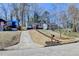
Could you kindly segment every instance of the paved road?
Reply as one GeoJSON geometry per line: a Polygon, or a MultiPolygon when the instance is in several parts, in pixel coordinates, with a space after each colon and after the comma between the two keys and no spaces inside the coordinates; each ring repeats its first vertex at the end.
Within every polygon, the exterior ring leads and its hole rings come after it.
{"type": "Polygon", "coordinates": [[[79,43],[72,43],[74,44],[69,44],[57,46],[55,46],[44,48],[33,48],[21,50],[12,50],[4,51],[0,51],[0,55],[8,55],[11,56],[9,55],[14,56],[55,56],[53,55],[58,56],[66,56],[64,55],[70,56],[74,55],[75,56],[79,56],[79,43]]]}

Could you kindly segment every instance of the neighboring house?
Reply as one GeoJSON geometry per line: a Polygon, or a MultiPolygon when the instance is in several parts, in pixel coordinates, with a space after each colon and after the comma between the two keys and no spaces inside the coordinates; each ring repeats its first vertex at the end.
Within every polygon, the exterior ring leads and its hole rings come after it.
{"type": "Polygon", "coordinates": [[[51,23],[48,21],[44,22],[46,21],[39,19],[41,21],[37,23],[34,23],[30,21],[28,22],[27,20],[26,24],[26,28],[29,29],[47,29],[54,30],[58,28],[58,25],[54,24],[56,23],[51,23]]]}
{"type": "Polygon", "coordinates": [[[5,31],[3,30],[8,31],[15,31],[19,29],[17,29],[18,27],[18,21],[16,19],[12,20],[8,20],[6,21],[2,19],[0,19],[0,31],[5,31]]]}
{"type": "Polygon", "coordinates": [[[2,19],[0,19],[0,31],[3,31],[6,24],[6,21],[2,19]]]}
{"type": "Polygon", "coordinates": [[[43,25],[43,29],[47,29],[48,27],[48,26],[45,22],[43,25]]]}

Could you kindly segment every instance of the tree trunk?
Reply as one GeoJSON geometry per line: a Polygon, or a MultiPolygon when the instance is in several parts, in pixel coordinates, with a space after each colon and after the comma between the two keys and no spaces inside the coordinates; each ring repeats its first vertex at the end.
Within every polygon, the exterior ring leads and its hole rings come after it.
{"type": "Polygon", "coordinates": [[[73,32],[77,32],[76,27],[76,22],[74,18],[73,23],[73,30],[72,28],[73,32]]]}
{"type": "Polygon", "coordinates": [[[75,23],[74,25],[73,23],[73,32],[77,32],[76,27],[75,23]]]}

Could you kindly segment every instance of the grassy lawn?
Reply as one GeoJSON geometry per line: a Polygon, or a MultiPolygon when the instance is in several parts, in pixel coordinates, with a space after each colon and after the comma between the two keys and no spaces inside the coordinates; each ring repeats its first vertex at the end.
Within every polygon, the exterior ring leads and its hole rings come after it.
{"type": "Polygon", "coordinates": [[[46,41],[50,41],[50,38],[47,37],[43,35],[35,30],[29,30],[29,33],[33,41],[34,42],[40,45],[40,47],[43,47],[44,46],[46,41]]]}
{"type": "Polygon", "coordinates": [[[3,47],[6,47],[14,45],[20,41],[20,39],[19,41],[20,31],[3,31],[5,32],[0,32],[0,49],[3,45],[3,47]]]}
{"type": "MultiPolygon", "coordinates": [[[[69,32],[65,30],[61,29],[61,33],[64,35],[74,38],[79,38],[79,32],[71,32],[73,31],[69,32]]],[[[59,31],[57,30],[55,31],[59,33],[59,31]]]]}
{"type": "MultiPolygon", "coordinates": [[[[44,46],[46,43],[45,42],[50,42],[51,39],[51,34],[54,34],[55,35],[55,37],[57,40],[61,41],[60,43],[62,44],[67,44],[67,43],[78,42],[79,41],[79,39],[75,39],[76,38],[70,37],[71,36],[65,35],[65,34],[62,34],[62,38],[60,38],[60,35],[59,32],[53,31],[52,30],[38,30],[36,31],[36,30],[31,30],[29,33],[30,33],[31,36],[34,42],[38,44],[43,45],[44,46]]],[[[63,32],[62,33],[63,33],[63,32]]]]}
{"type": "MultiPolygon", "coordinates": [[[[54,31],[50,30],[38,30],[43,33],[44,33],[49,36],[51,37],[51,34],[56,35],[54,36],[60,39],[60,36],[59,32],[54,31]]],[[[62,39],[69,39],[72,38],[64,34],[61,35],[62,37],[62,39]]],[[[62,30],[62,32],[63,32],[63,31],[62,30]]]]}

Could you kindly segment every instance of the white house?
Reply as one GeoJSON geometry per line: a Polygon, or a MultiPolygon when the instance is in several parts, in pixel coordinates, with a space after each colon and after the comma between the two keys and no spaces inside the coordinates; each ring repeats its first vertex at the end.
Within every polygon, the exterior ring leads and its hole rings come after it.
{"type": "Polygon", "coordinates": [[[45,22],[43,25],[43,29],[47,29],[48,27],[48,26],[45,22]]]}

